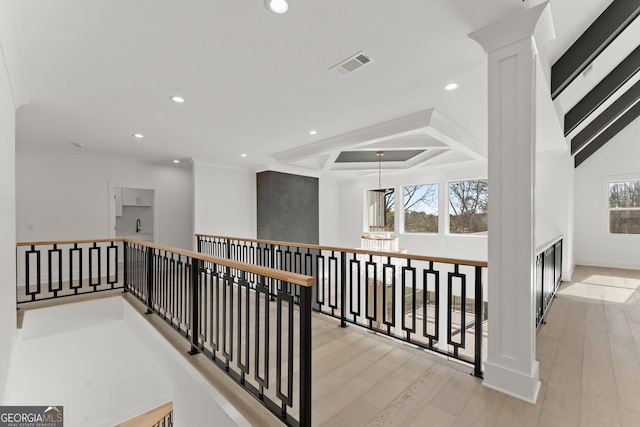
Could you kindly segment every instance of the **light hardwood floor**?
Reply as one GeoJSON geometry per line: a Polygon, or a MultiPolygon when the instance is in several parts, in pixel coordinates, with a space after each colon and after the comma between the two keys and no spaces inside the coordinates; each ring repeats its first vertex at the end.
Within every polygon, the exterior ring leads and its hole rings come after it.
{"type": "MultiPolygon", "coordinates": [[[[537,358],[540,362],[542,386],[536,405],[532,405],[484,387],[480,380],[470,375],[471,367],[456,363],[352,326],[346,329],[339,328],[335,320],[319,314],[313,315],[313,426],[350,426],[492,426],[640,426],[640,271],[576,267],[572,282],[563,284],[549,311],[546,324],[542,325],[537,334],[537,358]]],[[[277,420],[268,416],[251,421],[256,425],[280,425],[277,420]]]]}
{"type": "MultiPolygon", "coordinates": [[[[484,387],[480,380],[470,375],[471,368],[352,326],[345,329],[340,328],[335,320],[317,313],[313,316],[313,426],[320,426],[546,426],[640,426],[640,271],[579,267],[575,269],[572,283],[563,283],[537,336],[537,358],[540,363],[541,390],[536,404],[532,405],[484,387]]],[[[201,355],[189,359],[253,424],[258,426],[283,425],[201,355]]],[[[185,353],[189,346],[155,315],[146,317],[181,351],[185,353]]],[[[128,294],[131,304],[140,304],[128,294]]]]}
{"type": "MultiPolygon", "coordinates": [[[[314,351],[328,356],[314,355],[314,395],[313,422],[319,426],[600,426],[640,426],[640,271],[577,267],[571,283],[563,283],[547,317],[547,323],[541,326],[537,335],[537,357],[540,362],[542,388],[536,404],[532,405],[483,387],[481,381],[469,375],[469,369],[376,337],[347,330],[332,343],[313,347],[314,351]],[[343,348],[340,353],[329,355],[328,344],[343,348]]],[[[325,333],[336,333],[316,331],[314,341],[322,341],[325,333]]]]}

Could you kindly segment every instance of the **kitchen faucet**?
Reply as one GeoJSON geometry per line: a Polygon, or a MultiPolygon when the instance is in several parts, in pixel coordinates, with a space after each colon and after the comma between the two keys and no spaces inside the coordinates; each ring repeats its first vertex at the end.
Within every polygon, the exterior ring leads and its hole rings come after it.
{"type": "Polygon", "coordinates": [[[136,222],[136,233],[140,232],[141,228],[141,220],[138,218],[136,222]]]}

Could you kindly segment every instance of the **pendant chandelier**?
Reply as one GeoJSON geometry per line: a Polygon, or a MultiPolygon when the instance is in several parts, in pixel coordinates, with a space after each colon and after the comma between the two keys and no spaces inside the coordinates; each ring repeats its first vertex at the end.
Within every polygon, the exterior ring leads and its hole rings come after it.
{"type": "Polygon", "coordinates": [[[361,241],[361,248],[368,250],[382,252],[398,252],[398,240],[386,226],[386,189],[382,187],[381,176],[381,166],[382,158],[386,152],[377,150],[376,154],[378,162],[378,189],[369,191],[369,209],[373,209],[373,215],[369,218],[373,223],[369,223],[369,231],[362,236],[361,241]]]}
{"type": "Polygon", "coordinates": [[[382,188],[381,181],[381,166],[382,156],[384,156],[384,151],[377,151],[376,155],[378,159],[378,220],[376,225],[381,228],[377,231],[383,230],[385,227],[385,189],[382,188]]]}

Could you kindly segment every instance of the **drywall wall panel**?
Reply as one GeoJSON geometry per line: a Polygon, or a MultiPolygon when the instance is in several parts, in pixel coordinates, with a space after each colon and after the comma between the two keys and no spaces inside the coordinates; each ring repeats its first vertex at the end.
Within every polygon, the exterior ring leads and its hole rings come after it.
{"type": "Polygon", "coordinates": [[[328,177],[319,177],[319,244],[326,246],[339,246],[339,194],[340,186],[338,180],[328,177]]]}
{"type": "Polygon", "coordinates": [[[193,168],[195,229],[195,233],[248,238],[256,238],[256,185],[254,172],[228,168],[211,164],[195,159],[193,168]]]}
{"type": "Polygon", "coordinates": [[[18,147],[16,154],[16,233],[19,241],[36,241],[105,238],[115,236],[115,204],[113,198],[113,187],[155,189],[154,212],[154,241],[159,244],[191,250],[193,239],[193,190],[190,168],[181,167],[148,165],[119,158],[102,156],[84,152],[80,149],[52,150],[18,147]]]}
{"type": "Polygon", "coordinates": [[[8,73],[5,67],[6,61],[0,48],[0,270],[2,274],[0,278],[0,344],[0,398],[0,405],[4,400],[4,390],[10,364],[10,360],[16,337],[16,326],[15,303],[16,299],[15,274],[15,244],[16,240],[15,217],[15,111],[8,73]]]}
{"type": "Polygon", "coordinates": [[[573,234],[572,230],[573,180],[573,160],[567,151],[550,151],[536,153],[535,201],[535,248],[542,250],[554,239],[563,236],[563,275],[567,281],[570,277],[570,273],[573,268],[573,234]]]}
{"type": "Polygon", "coordinates": [[[609,233],[608,224],[608,182],[628,179],[640,180],[640,145],[637,140],[640,133],[640,120],[637,119],[628,126],[575,170],[575,264],[640,269],[640,235],[618,235],[609,233]]]}
{"type": "Polygon", "coordinates": [[[20,339],[16,344],[7,386],[6,405],[60,405],[64,407],[65,425],[106,427],[115,425],[172,400],[172,385],[166,373],[130,330],[124,319],[124,304],[128,305],[120,296],[45,308],[28,310],[25,314],[20,339]]]}

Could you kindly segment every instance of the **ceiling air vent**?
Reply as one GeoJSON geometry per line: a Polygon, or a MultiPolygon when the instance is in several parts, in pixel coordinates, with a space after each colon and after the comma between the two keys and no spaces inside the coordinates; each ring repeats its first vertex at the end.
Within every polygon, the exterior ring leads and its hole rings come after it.
{"type": "Polygon", "coordinates": [[[361,51],[334,66],[329,69],[332,70],[342,75],[352,72],[373,61],[373,59],[361,51]]]}

